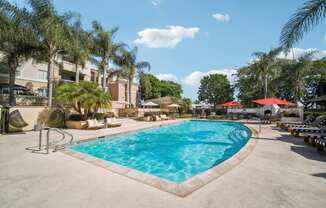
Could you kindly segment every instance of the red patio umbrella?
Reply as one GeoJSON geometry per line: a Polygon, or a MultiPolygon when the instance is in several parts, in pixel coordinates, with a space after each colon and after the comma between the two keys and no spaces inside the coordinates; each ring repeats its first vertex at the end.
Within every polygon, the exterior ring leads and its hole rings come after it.
{"type": "Polygon", "coordinates": [[[232,102],[227,102],[221,105],[222,106],[226,107],[230,107],[243,106],[238,102],[230,101],[232,102]]]}
{"type": "Polygon", "coordinates": [[[283,100],[276,98],[266,98],[262,99],[254,100],[252,102],[262,105],[271,105],[275,104],[280,105],[295,105],[295,104],[285,100],[283,100]]]}

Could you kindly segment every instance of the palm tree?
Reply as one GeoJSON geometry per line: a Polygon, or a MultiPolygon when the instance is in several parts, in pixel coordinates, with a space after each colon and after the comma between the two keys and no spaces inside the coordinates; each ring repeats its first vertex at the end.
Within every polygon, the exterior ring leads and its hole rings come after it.
{"type": "Polygon", "coordinates": [[[57,92],[55,98],[57,102],[61,104],[70,106],[80,115],[83,120],[86,120],[89,116],[93,116],[97,113],[100,108],[111,108],[111,98],[109,94],[99,87],[96,83],[84,81],[77,83],[67,83],[60,86],[56,89],[57,92]]]}
{"type": "Polygon", "coordinates": [[[92,33],[94,45],[93,46],[93,52],[95,56],[99,58],[99,60],[97,59],[93,59],[93,63],[94,61],[96,63],[103,74],[102,83],[102,87],[105,91],[106,90],[107,84],[106,80],[107,78],[107,73],[110,69],[109,65],[111,61],[116,62],[117,60],[117,54],[125,47],[125,43],[114,43],[113,41],[115,33],[118,31],[118,28],[114,28],[113,30],[109,31],[105,31],[103,27],[97,22],[95,21],[92,23],[93,31],[92,33]]]}
{"type": "Polygon", "coordinates": [[[129,104],[131,104],[131,89],[134,77],[135,77],[137,71],[140,76],[144,73],[144,69],[146,69],[146,67],[149,71],[151,67],[149,62],[144,61],[140,62],[137,62],[137,51],[138,51],[137,47],[136,47],[129,51],[128,50],[124,50],[124,51],[121,58],[121,62],[122,68],[128,79],[128,88],[129,93],[128,94],[129,99],[129,104]]]}
{"type": "Polygon", "coordinates": [[[280,39],[282,47],[287,51],[292,48],[294,44],[300,40],[306,32],[311,31],[315,25],[319,23],[326,15],[326,0],[310,0],[304,3],[302,7],[297,10],[295,14],[293,14],[289,21],[285,25],[282,30],[280,39]]]}
{"type": "Polygon", "coordinates": [[[83,68],[85,67],[87,61],[89,60],[90,56],[91,40],[89,34],[83,30],[81,25],[80,16],[78,16],[76,21],[73,24],[70,29],[68,34],[69,42],[66,48],[66,50],[67,54],[63,57],[75,65],[76,75],[76,82],[79,82],[80,78],[79,65],[83,68]]]}
{"type": "Polygon", "coordinates": [[[48,106],[52,107],[53,88],[54,80],[54,65],[57,64],[58,57],[64,50],[68,43],[68,39],[67,35],[69,30],[68,29],[68,21],[71,17],[71,14],[65,14],[60,16],[55,9],[53,5],[51,0],[29,0],[33,25],[36,32],[38,36],[42,50],[39,54],[38,61],[44,61],[47,63],[48,73],[48,106]]]}
{"type": "Polygon", "coordinates": [[[263,52],[254,52],[252,55],[255,57],[254,64],[260,71],[260,75],[262,83],[264,93],[264,97],[266,98],[268,94],[268,76],[273,64],[275,63],[275,60],[278,54],[281,52],[282,48],[276,48],[271,50],[267,53],[263,52]]]}
{"type": "Polygon", "coordinates": [[[25,61],[32,56],[37,49],[37,44],[36,37],[28,20],[28,13],[25,9],[21,9],[11,4],[6,1],[0,0],[0,23],[1,27],[0,32],[0,49],[2,56],[0,61],[8,67],[9,71],[9,106],[15,106],[15,100],[14,89],[16,72],[18,67],[25,61]]]}
{"type": "Polygon", "coordinates": [[[283,83],[284,81],[285,86],[290,87],[292,90],[291,97],[287,98],[292,100],[296,103],[300,102],[303,103],[302,97],[303,98],[306,90],[308,90],[307,87],[306,80],[307,82],[307,77],[311,76],[310,72],[312,68],[313,62],[310,61],[311,57],[314,53],[315,52],[310,52],[312,53],[307,53],[300,57],[296,60],[284,60],[281,64],[282,71],[279,78],[283,83]]]}

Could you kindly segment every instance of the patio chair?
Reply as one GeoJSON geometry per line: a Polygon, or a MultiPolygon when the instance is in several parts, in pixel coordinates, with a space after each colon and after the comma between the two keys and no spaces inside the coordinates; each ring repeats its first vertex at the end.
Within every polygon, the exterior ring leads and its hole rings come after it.
{"type": "Polygon", "coordinates": [[[119,121],[117,121],[115,117],[111,118],[106,118],[105,123],[106,126],[110,128],[115,127],[119,127],[123,124],[119,121]]]}
{"type": "Polygon", "coordinates": [[[100,129],[105,128],[105,124],[104,123],[100,123],[95,119],[90,119],[86,121],[87,125],[86,131],[87,130],[96,130],[100,129]]]}

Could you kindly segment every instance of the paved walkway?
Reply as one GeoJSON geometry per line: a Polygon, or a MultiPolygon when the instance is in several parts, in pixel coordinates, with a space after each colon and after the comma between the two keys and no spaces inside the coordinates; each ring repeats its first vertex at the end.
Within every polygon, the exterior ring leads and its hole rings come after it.
{"type": "MultiPolygon", "coordinates": [[[[316,152],[314,148],[307,147],[300,138],[293,138],[286,133],[275,129],[270,126],[265,126],[262,130],[262,138],[258,139],[257,145],[251,154],[239,165],[221,177],[186,197],[181,198],[157,189],[82,161],[59,152],[46,155],[29,153],[25,148],[37,144],[37,132],[29,132],[25,134],[0,136],[0,207],[4,208],[25,207],[38,207],[43,208],[60,207],[86,207],[134,208],[139,207],[143,208],[170,207],[186,208],[247,207],[273,207],[320,208],[326,206],[326,155],[322,155],[316,152]]],[[[123,127],[119,128],[94,131],[72,131],[77,139],[81,139],[98,136],[162,124],[162,123],[150,123],[125,121],[123,127]]],[[[257,125],[249,124],[253,127],[257,125]]]]}

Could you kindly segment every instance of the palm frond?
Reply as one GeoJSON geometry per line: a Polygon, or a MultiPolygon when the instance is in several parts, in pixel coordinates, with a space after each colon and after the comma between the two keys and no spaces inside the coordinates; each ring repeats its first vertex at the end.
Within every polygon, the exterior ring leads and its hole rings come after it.
{"type": "Polygon", "coordinates": [[[281,45],[287,52],[293,45],[301,39],[302,39],[304,34],[312,30],[314,26],[318,24],[326,15],[326,0],[309,0],[300,8],[296,12],[285,25],[282,30],[280,39],[281,45]]]}

